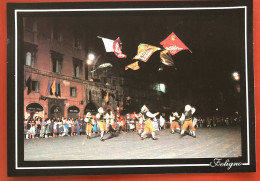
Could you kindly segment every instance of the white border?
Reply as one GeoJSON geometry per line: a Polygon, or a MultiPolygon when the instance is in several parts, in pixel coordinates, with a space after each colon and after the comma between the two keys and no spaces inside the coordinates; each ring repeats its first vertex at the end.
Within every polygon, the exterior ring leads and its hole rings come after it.
{"type": "Polygon", "coordinates": [[[96,166],[68,166],[46,167],[18,167],[18,147],[17,143],[18,137],[17,129],[18,121],[18,117],[17,113],[18,107],[17,101],[18,96],[18,92],[17,88],[18,84],[17,76],[18,78],[17,67],[18,57],[17,52],[18,54],[17,34],[18,30],[17,29],[17,13],[22,12],[83,12],[87,11],[91,12],[104,11],[155,11],[184,10],[204,10],[227,9],[245,9],[245,65],[246,87],[246,109],[247,117],[246,115],[247,121],[247,163],[241,163],[244,165],[250,165],[250,161],[249,130],[249,114],[248,91],[248,81],[247,58],[247,6],[235,6],[233,7],[205,7],[183,8],[125,8],[93,9],[43,9],[39,10],[35,9],[16,9],[15,12],[15,146],[16,144],[15,151],[15,168],[18,169],[73,169],[80,168],[78,169],[87,168],[118,168],[151,167],[175,167],[206,166],[210,166],[210,164],[173,164],[151,165],[118,165],[96,166]]]}

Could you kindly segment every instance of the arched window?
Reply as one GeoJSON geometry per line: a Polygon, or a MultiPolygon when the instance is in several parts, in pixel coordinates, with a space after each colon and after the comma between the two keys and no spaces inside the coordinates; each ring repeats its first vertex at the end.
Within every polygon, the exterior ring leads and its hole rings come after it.
{"type": "Polygon", "coordinates": [[[32,64],[32,56],[31,52],[27,52],[26,55],[26,64],[27,66],[31,66],[32,64]]]}

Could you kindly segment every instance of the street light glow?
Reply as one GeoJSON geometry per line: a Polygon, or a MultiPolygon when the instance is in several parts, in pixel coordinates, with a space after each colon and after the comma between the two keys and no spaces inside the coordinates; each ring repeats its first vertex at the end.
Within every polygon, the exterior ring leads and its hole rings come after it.
{"type": "Polygon", "coordinates": [[[235,76],[234,79],[238,81],[240,78],[239,76],[235,76]]]}
{"type": "Polygon", "coordinates": [[[237,82],[240,78],[239,73],[238,72],[234,72],[233,75],[233,77],[237,82]]]}
{"type": "Polygon", "coordinates": [[[94,54],[89,54],[88,57],[89,60],[94,60],[95,56],[94,54]]]}
{"type": "Polygon", "coordinates": [[[87,62],[88,65],[91,65],[92,64],[92,60],[90,59],[88,59],[87,62]]]}
{"type": "Polygon", "coordinates": [[[235,72],[233,73],[233,77],[235,77],[239,75],[237,74],[239,73],[235,72]]]}

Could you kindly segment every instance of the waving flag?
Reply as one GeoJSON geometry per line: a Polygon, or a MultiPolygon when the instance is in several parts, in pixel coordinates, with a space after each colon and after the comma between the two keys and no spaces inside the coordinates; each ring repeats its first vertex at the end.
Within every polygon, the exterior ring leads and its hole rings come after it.
{"type": "Polygon", "coordinates": [[[139,44],[138,48],[138,52],[136,56],[135,55],[134,59],[142,60],[140,61],[147,62],[148,60],[155,51],[160,50],[160,49],[161,48],[150,45],[146,44],[139,44]]]}
{"type": "Polygon", "coordinates": [[[125,69],[126,70],[130,69],[134,70],[138,70],[140,68],[138,64],[138,61],[135,62],[126,66],[125,69]]]}
{"type": "Polygon", "coordinates": [[[169,50],[165,50],[161,52],[160,51],[160,55],[161,61],[162,63],[168,66],[174,66],[174,63],[171,56],[168,51],[169,50]]]}
{"type": "Polygon", "coordinates": [[[109,92],[108,90],[105,98],[105,99],[106,104],[109,100],[109,92]]]}
{"type": "Polygon", "coordinates": [[[110,67],[113,67],[111,63],[104,63],[100,65],[96,68],[98,69],[110,67]]]}
{"type": "Polygon", "coordinates": [[[56,92],[56,80],[55,78],[51,86],[52,94],[55,94],[56,92]]]}
{"type": "Polygon", "coordinates": [[[119,37],[114,41],[113,46],[114,52],[117,57],[120,58],[126,58],[127,56],[122,53],[122,44],[119,38],[119,37]]]}
{"type": "Polygon", "coordinates": [[[114,52],[117,57],[120,58],[126,58],[127,56],[122,53],[122,44],[119,37],[115,40],[113,40],[97,36],[99,37],[97,38],[101,38],[103,41],[105,48],[106,52],[114,52]]]}
{"type": "Polygon", "coordinates": [[[183,50],[189,50],[189,49],[176,35],[172,32],[167,38],[160,43],[161,45],[173,55],[174,55],[183,50]]]}
{"type": "Polygon", "coordinates": [[[109,39],[100,37],[98,37],[102,39],[105,47],[106,52],[114,52],[113,46],[114,40],[109,39]]]}

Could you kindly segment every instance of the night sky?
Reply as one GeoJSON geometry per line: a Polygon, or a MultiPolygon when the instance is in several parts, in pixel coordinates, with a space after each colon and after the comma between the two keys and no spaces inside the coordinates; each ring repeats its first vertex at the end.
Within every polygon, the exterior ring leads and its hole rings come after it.
{"type": "Polygon", "coordinates": [[[186,104],[191,104],[198,108],[204,114],[222,106],[233,107],[232,109],[225,108],[226,112],[240,110],[239,106],[240,94],[236,91],[235,86],[240,83],[233,80],[232,73],[235,71],[239,72],[242,79],[245,58],[244,39],[244,13],[242,9],[234,10],[215,10],[193,11],[161,11],[139,12],[113,12],[91,13],[80,17],[65,17],[66,21],[74,22],[77,27],[86,33],[86,37],[87,51],[99,56],[99,61],[110,62],[119,69],[124,70],[125,66],[133,62],[132,58],[137,54],[137,48],[140,42],[163,48],[160,44],[170,33],[174,32],[192,52],[192,53],[187,50],[180,52],[172,57],[176,66],[177,70],[172,67],[163,66],[160,62],[160,50],[153,54],[147,63],[140,63],[141,68],[137,71],[129,70],[125,71],[126,75],[138,79],[143,78],[143,81],[160,82],[165,83],[167,87],[166,99],[171,98],[181,103],[180,108],[186,104]],[[128,56],[126,59],[119,59],[112,53],[106,53],[103,43],[97,36],[115,40],[119,36],[123,47],[122,52],[128,56]],[[161,67],[165,68],[162,72],[157,70],[161,67]]]}

